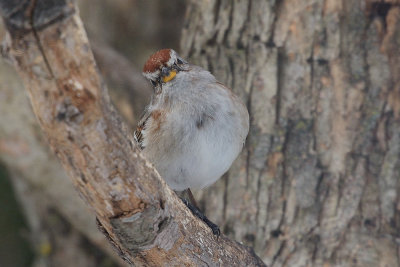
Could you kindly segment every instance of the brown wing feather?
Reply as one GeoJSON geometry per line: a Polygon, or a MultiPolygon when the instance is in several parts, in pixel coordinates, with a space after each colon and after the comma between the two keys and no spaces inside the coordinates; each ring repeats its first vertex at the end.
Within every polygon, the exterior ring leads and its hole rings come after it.
{"type": "Polygon", "coordinates": [[[146,127],[146,123],[151,114],[151,113],[146,111],[143,115],[139,122],[135,131],[134,132],[134,136],[135,140],[141,149],[143,149],[145,148],[143,144],[143,136],[142,132],[145,128],[146,127]]]}

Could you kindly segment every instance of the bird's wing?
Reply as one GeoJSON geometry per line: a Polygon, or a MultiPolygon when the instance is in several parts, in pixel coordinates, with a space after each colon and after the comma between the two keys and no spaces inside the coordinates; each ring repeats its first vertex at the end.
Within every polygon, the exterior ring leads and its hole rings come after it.
{"type": "Polygon", "coordinates": [[[143,149],[145,148],[143,142],[143,136],[142,131],[145,129],[147,120],[151,115],[151,111],[150,113],[147,109],[142,116],[134,132],[134,138],[137,143],[141,149],[143,149]]]}

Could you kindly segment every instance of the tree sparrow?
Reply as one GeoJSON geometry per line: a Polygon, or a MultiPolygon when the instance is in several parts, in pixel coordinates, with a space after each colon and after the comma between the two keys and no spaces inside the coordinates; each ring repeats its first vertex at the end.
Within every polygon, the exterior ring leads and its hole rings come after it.
{"type": "Polygon", "coordinates": [[[242,149],[249,129],[249,116],[246,108],[241,101],[229,88],[218,82],[212,74],[198,66],[192,65],[186,62],[173,49],[163,49],[150,56],[143,68],[143,75],[153,84],[154,92],[151,102],[146,108],[145,112],[135,131],[135,139],[143,150],[144,155],[154,166],[167,183],[173,190],[180,191],[192,188],[199,189],[209,186],[221,177],[229,168],[242,149]]]}

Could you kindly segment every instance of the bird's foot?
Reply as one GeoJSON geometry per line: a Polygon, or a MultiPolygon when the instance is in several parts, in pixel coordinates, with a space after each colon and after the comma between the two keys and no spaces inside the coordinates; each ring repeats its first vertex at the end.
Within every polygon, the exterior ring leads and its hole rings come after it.
{"type": "Polygon", "coordinates": [[[197,207],[193,205],[188,201],[186,199],[182,198],[182,200],[186,206],[190,209],[193,214],[200,219],[205,223],[206,223],[208,227],[212,230],[213,234],[218,237],[220,236],[220,231],[219,227],[208,219],[197,207]]]}

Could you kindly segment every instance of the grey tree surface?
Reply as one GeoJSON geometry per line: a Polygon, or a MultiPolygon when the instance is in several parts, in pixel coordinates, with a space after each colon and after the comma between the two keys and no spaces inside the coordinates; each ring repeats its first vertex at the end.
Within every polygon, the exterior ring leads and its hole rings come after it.
{"type": "Polygon", "coordinates": [[[183,55],[214,73],[219,80],[231,86],[247,103],[251,118],[251,126],[245,150],[226,176],[214,188],[197,193],[204,201],[207,214],[222,226],[225,233],[254,247],[256,252],[270,266],[399,266],[399,241],[400,215],[399,211],[400,167],[400,11],[399,1],[340,1],[334,0],[220,1],[192,1],[187,11],[181,44],[183,55]]]}

